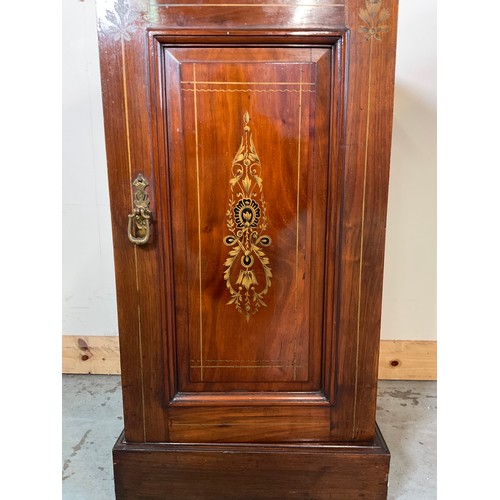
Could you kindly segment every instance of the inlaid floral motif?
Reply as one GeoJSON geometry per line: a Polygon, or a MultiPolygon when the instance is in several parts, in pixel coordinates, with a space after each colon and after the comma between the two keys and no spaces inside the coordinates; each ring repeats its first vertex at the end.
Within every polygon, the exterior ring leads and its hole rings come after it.
{"type": "Polygon", "coordinates": [[[114,3],[114,11],[106,10],[106,18],[110,23],[109,32],[115,41],[131,41],[131,34],[137,30],[137,26],[133,24],[141,17],[141,13],[138,10],[131,8],[127,0],[119,0],[114,3]]]}
{"type": "Polygon", "coordinates": [[[228,305],[233,304],[240,313],[249,321],[250,317],[258,312],[261,306],[268,306],[263,300],[271,285],[272,274],[269,259],[262,248],[269,247],[272,243],[270,236],[263,234],[267,227],[266,204],[263,193],[263,181],[261,175],[262,166],[254,145],[248,124],[250,120],[248,112],[243,116],[244,126],[244,132],[239,149],[232,162],[232,177],[230,181],[231,193],[229,201],[229,208],[226,213],[227,219],[226,223],[230,234],[224,237],[223,241],[225,245],[231,247],[225,263],[224,279],[231,295],[228,305]],[[260,285],[257,276],[257,265],[262,271],[264,282],[260,285]]]}
{"type": "Polygon", "coordinates": [[[236,225],[237,227],[242,228],[246,226],[253,227],[257,227],[260,217],[261,212],[259,206],[257,202],[251,199],[246,198],[239,201],[234,209],[234,214],[236,225]]]}
{"type": "Polygon", "coordinates": [[[390,17],[390,11],[386,8],[381,8],[381,0],[366,0],[365,4],[367,8],[359,8],[359,16],[365,23],[365,25],[359,27],[359,31],[365,34],[365,39],[369,40],[373,38],[379,41],[381,40],[381,34],[389,32],[389,27],[384,23],[390,17]]]}

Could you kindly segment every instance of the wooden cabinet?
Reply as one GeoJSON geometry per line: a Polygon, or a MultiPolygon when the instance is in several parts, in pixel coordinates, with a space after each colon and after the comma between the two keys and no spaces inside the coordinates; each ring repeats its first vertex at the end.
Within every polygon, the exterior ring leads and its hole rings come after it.
{"type": "Polygon", "coordinates": [[[389,455],[375,424],[377,370],[384,243],[391,132],[397,4],[395,0],[339,1],[333,0],[187,1],[98,1],[97,9],[117,286],[125,430],[114,449],[116,498],[385,498],[389,455]]]}

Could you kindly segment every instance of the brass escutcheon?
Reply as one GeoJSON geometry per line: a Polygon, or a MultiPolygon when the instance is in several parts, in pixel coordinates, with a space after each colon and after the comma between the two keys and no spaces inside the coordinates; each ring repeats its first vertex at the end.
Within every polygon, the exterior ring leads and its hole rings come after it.
{"type": "Polygon", "coordinates": [[[149,184],[142,174],[139,174],[132,184],[136,189],[134,195],[134,204],[133,213],[128,215],[128,239],[133,243],[137,245],[143,245],[147,243],[150,237],[150,226],[152,213],[149,209],[150,201],[145,189],[149,184]]]}

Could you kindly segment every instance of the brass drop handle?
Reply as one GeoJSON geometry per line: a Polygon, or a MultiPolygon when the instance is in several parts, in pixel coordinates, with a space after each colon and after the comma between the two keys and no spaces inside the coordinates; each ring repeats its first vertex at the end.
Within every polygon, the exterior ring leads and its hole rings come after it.
{"type": "Polygon", "coordinates": [[[133,213],[128,215],[128,237],[131,242],[137,245],[144,245],[149,241],[150,235],[150,227],[152,214],[149,209],[150,201],[148,195],[145,191],[146,188],[149,184],[142,174],[139,174],[132,184],[136,189],[134,195],[133,206],[133,213]]]}

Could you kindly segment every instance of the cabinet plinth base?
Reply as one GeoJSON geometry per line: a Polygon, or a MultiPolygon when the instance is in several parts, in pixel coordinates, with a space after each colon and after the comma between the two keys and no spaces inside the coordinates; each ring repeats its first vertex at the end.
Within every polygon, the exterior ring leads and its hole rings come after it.
{"type": "Polygon", "coordinates": [[[113,449],[116,500],[147,499],[211,499],[215,500],[228,499],[334,499],[386,499],[390,453],[378,428],[373,444],[310,444],[193,444],[161,443],[131,444],[124,441],[123,433],[118,439],[113,449]]]}

